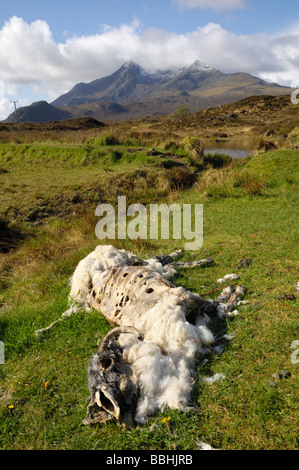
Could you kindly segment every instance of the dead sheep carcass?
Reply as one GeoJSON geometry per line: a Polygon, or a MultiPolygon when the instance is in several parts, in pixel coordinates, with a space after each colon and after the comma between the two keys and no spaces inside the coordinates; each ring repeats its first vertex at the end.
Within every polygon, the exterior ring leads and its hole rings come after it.
{"type": "MultiPolygon", "coordinates": [[[[101,312],[108,321],[117,327],[109,333],[100,345],[98,352],[91,358],[88,369],[88,380],[90,395],[85,425],[115,419],[119,424],[130,425],[134,422],[144,423],[147,417],[158,410],[163,410],[166,406],[178,410],[187,410],[190,406],[190,395],[193,388],[195,358],[198,353],[205,353],[213,347],[214,337],[208,326],[212,315],[223,316],[226,309],[231,309],[243,291],[243,287],[225,289],[217,301],[208,300],[181,287],[177,287],[170,282],[178,267],[209,266],[214,262],[210,259],[181,264],[175,260],[182,253],[176,252],[171,255],[158,257],[144,261],[133,254],[113,247],[100,245],[79,263],[71,279],[71,290],[69,299],[73,306],[63,316],[69,315],[81,309],[93,308],[101,312]]],[[[38,333],[45,332],[53,325],[38,333]]]]}

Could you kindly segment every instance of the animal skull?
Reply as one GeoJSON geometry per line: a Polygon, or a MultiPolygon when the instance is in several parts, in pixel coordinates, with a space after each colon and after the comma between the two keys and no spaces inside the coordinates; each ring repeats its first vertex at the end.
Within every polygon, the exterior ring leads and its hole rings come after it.
{"type": "Polygon", "coordinates": [[[140,332],[133,328],[116,328],[109,333],[107,335],[101,343],[98,351],[90,361],[88,371],[88,378],[90,393],[90,402],[88,406],[86,418],[82,424],[92,424],[100,422],[105,422],[111,419],[115,418],[117,422],[126,426],[132,425],[139,396],[139,391],[136,378],[130,365],[123,361],[122,353],[122,349],[117,341],[120,334],[130,334],[135,335],[140,341],[144,338],[140,332]]]}

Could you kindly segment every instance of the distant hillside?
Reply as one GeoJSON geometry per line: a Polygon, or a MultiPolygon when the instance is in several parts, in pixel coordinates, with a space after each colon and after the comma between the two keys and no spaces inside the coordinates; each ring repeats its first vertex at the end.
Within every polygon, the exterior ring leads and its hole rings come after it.
{"type": "MultiPolygon", "coordinates": [[[[134,62],[128,62],[111,75],[93,81],[89,83],[80,83],[76,85],[68,92],[60,96],[50,104],[43,101],[19,110],[19,116],[20,122],[43,122],[88,116],[92,117],[98,120],[124,120],[170,114],[181,105],[187,105],[192,113],[211,107],[228,104],[250,96],[263,95],[276,96],[290,94],[292,89],[276,84],[272,84],[246,73],[225,74],[196,60],[194,64],[176,71],[149,71],[134,62]]],[[[13,113],[6,121],[11,122],[16,119],[13,113]]]]}
{"type": "MultiPolygon", "coordinates": [[[[209,140],[209,137],[217,139],[221,142],[230,141],[236,136],[239,143],[243,140],[249,142],[251,146],[262,139],[276,142],[278,146],[287,141],[289,148],[298,148],[299,124],[299,107],[291,102],[290,96],[283,95],[277,96],[263,96],[259,95],[243,99],[236,102],[212,108],[208,108],[202,111],[184,117],[183,121],[178,121],[169,116],[163,117],[163,127],[170,133],[185,129],[189,132],[193,131],[204,140],[209,140]]],[[[162,121],[161,117],[158,121],[162,121]]]]}
{"type": "MultiPolygon", "coordinates": [[[[51,121],[59,121],[72,118],[72,114],[65,110],[60,109],[50,104],[45,101],[36,102],[29,106],[19,108],[17,111],[19,122],[36,122],[43,123],[51,121]]],[[[16,116],[14,111],[13,113],[9,115],[7,119],[1,122],[8,123],[12,123],[16,122],[16,116]]]]}

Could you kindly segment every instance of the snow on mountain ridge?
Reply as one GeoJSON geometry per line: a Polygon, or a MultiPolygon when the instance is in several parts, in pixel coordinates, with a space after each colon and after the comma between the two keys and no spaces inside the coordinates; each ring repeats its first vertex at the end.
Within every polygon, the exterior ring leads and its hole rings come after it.
{"type": "Polygon", "coordinates": [[[174,69],[163,70],[146,68],[142,67],[137,63],[133,61],[127,61],[123,66],[124,68],[129,69],[136,69],[142,76],[165,81],[174,78],[181,73],[190,71],[191,73],[202,72],[211,72],[217,70],[209,65],[205,64],[198,60],[196,60],[193,64],[180,68],[176,70],[174,69]]]}
{"type": "Polygon", "coordinates": [[[186,71],[188,70],[192,72],[199,72],[197,71],[207,72],[217,70],[215,69],[209,65],[205,64],[198,60],[197,59],[194,63],[189,66],[180,69],[180,71],[186,71]]]}

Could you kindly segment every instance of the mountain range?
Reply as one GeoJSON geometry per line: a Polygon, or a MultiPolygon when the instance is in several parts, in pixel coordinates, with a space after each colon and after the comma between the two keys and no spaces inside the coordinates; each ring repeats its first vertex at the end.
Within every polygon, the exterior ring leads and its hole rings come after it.
{"type": "MultiPolygon", "coordinates": [[[[255,95],[269,95],[276,96],[292,93],[290,88],[270,83],[247,73],[238,73],[226,74],[214,68],[197,61],[191,65],[175,71],[156,71],[146,70],[134,62],[127,62],[115,72],[108,76],[93,81],[89,83],[78,83],[68,92],[62,95],[49,104],[45,101],[38,102],[18,110],[18,117],[20,122],[45,122],[53,120],[59,121],[67,119],[89,116],[99,120],[123,120],[169,114],[182,105],[188,106],[191,112],[226,104],[255,95]]],[[[15,122],[15,113],[13,113],[3,122],[15,122]]]]}

